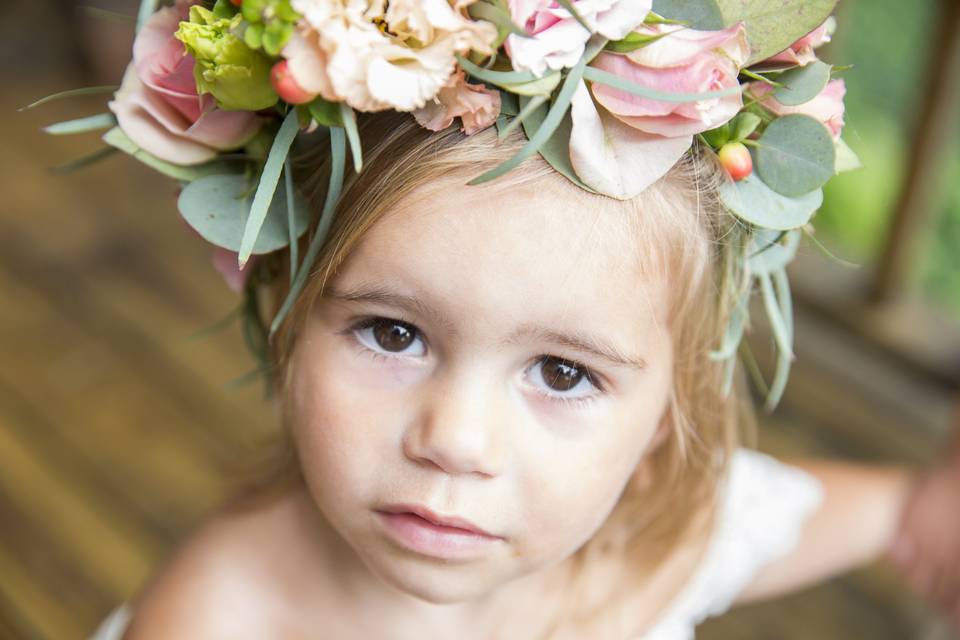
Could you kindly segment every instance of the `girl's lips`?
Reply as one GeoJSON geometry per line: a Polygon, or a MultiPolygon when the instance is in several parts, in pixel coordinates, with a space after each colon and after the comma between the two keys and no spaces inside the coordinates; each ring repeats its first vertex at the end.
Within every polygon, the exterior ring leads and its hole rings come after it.
{"type": "Polygon", "coordinates": [[[405,548],[422,554],[445,559],[466,559],[485,553],[493,546],[501,542],[501,538],[478,531],[435,523],[411,512],[376,511],[378,520],[391,538],[405,548]]]}

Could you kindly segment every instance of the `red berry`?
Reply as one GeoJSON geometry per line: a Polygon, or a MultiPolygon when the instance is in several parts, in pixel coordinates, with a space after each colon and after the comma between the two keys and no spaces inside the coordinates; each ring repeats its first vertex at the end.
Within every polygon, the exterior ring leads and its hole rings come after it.
{"type": "Polygon", "coordinates": [[[281,99],[290,104],[302,104],[310,102],[316,97],[316,94],[310,93],[299,85],[293,77],[288,68],[288,64],[286,60],[281,60],[274,65],[271,70],[271,82],[274,89],[281,99]]]}
{"type": "Polygon", "coordinates": [[[243,0],[230,0],[232,4],[238,7],[241,7],[242,3],[243,0]]]}
{"type": "Polygon", "coordinates": [[[745,145],[739,142],[734,142],[723,145],[718,153],[721,164],[734,181],[742,180],[752,172],[752,159],[748,149],[745,145]]]}

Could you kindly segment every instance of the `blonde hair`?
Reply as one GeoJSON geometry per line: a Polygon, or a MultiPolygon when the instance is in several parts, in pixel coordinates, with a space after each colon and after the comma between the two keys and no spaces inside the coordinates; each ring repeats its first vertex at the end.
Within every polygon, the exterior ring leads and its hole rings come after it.
{"type": "MultiPolygon", "coordinates": [[[[672,303],[668,314],[675,356],[672,388],[668,404],[669,436],[647,453],[603,527],[574,555],[571,598],[578,606],[564,607],[565,616],[579,623],[601,615],[626,584],[654,571],[673,550],[704,533],[712,522],[717,488],[742,434],[752,428],[752,415],[736,394],[724,395],[721,366],[708,355],[719,344],[728,319],[730,244],[724,239],[736,223],[721,208],[717,196],[719,170],[714,161],[695,146],[670,172],[636,198],[622,201],[587,193],[567,180],[536,154],[491,184],[500,190],[549,180],[551,189],[567,189],[597,206],[621,208],[629,218],[647,268],[661,269],[671,281],[672,303]],[[595,598],[578,594],[594,560],[602,557],[622,557],[623,578],[595,598]]],[[[408,114],[385,112],[365,115],[360,124],[364,169],[346,179],[334,220],[303,291],[271,343],[273,374],[286,424],[288,367],[298,332],[314,302],[368,229],[413,191],[430,187],[439,175],[467,180],[513,156],[526,140],[518,133],[498,142],[493,127],[467,137],[453,127],[434,133],[421,128],[408,114]]],[[[252,487],[299,480],[299,469],[288,428],[283,426],[270,446],[260,446],[252,487]]],[[[298,182],[317,212],[323,206],[330,160],[325,143],[297,155],[298,182]]],[[[288,251],[261,265],[275,278],[262,299],[269,318],[287,293],[288,251]]],[[[304,249],[316,226],[301,241],[304,249]]]]}

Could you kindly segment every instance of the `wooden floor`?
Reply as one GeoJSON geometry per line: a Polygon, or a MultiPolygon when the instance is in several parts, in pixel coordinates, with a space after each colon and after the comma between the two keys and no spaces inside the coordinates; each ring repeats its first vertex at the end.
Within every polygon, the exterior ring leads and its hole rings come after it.
{"type": "MultiPolygon", "coordinates": [[[[2,130],[0,224],[0,637],[53,640],[84,638],[111,608],[130,597],[171,548],[228,491],[227,472],[244,442],[273,429],[274,419],[257,386],[228,390],[227,383],[252,367],[235,326],[206,338],[191,340],[187,336],[227,315],[238,302],[208,264],[208,248],[184,226],[175,210],[174,185],[121,155],[72,176],[52,176],[44,168],[95,149],[97,138],[50,138],[38,133],[40,124],[99,112],[99,100],[80,100],[15,115],[14,108],[70,83],[57,81],[0,92],[2,130]]],[[[786,400],[762,431],[761,448],[780,454],[840,455],[867,460],[922,462],[934,456],[946,408],[946,394],[808,314],[800,316],[799,361],[786,400]]],[[[886,567],[880,565],[775,602],[743,608],[705,625],[698,637],[710,639],[891,639],[950,637],[925,608],[909,596],[886,567]]]]}

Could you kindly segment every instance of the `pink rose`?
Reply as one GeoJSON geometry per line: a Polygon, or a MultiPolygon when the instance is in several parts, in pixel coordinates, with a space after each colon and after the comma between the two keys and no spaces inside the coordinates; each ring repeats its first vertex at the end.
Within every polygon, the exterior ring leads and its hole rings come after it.
{"type": "Polygon", "coordinates": [[[134,43],[132,61],[125,72],[121,86],[109,104],[125,134],[140,147],[163,160],[182,165],[198,164],[213,159],[218,152],[237,148],[245,144],[260,128],[262,121],[255,113],[240,111],[226,111],[216,108],[213,95],[198,96],[193,74],[194,58],[185,52],[184,44],[172,37],[182,19],[187,21],[191,0],[178,0],[175,6],[164,8],[153,14],[143,26],[134,43]]]}
{"type": "Polygon", "coordinates": [[[763,64],[771,63],[776,64],[788,63],[787,64],[804,66],[816,60],[815,49],[825,43],[830,41],[835,28],[836,22],[834,17],[830,16],[823,24],[798,40],[786,49],[765,60],[763,64]]]}
{"type": "MultiPolygon", "coordinates": [[[[652,35],[667,34],[657,41],[627,54],[601,53],[590,65],[646,87],[673,93],[700,93],[737,87],[739,70],[749,57],[749,47],[742,22],[718,31],[699,31],[676,25],[647,25],[639,31],[652,35]]],[[[637,96],[601,83],[593,83],[592,90],[596,101],[625,124],[645,132],[666,137],[690,136],[722,125],[738,113],[742,106],[741,94],[737,93],[721,98],[714,98],[685,103],[666,102],[637,96]]]]}
{"type": "MultiPolygon", "coordinates": [[[[514,34],[509,35],[504,43],[514,69],[520,71],[530,71],[541,77],[548,69],[555,70],[574,66],[581,57],[590,34],[571,14],[554,0],[507,0],[514,23],[524,27],[530,37],[521,37],[514,34]]],[[[620,40],[640,26],[651,9],[652,0],[573,0],[573,6],[577,12],[594,31],[611,40],[620,40]]]]}
{"type": "Polygon", "coordinates": [[[481,84],[472,84],[467,82],[463,70],[458,68],[447,83],[425,107],[414,111],[414,116],[421,126],[434,131],[439,131],[448,127],[455,117],[461,117],[462,132],[470,135],[493,124],[498,116],[500,109],[500,95],[499,91],[489,89],[481,84]]]}
{"type": "Polygon", "coordinates": [[[836,79],[829,82],[819,94],[808,102],[795,106],[784,106],[771,95],[773,88],[762,82],[753,82],[748,85],[748,91],[760,100],[762,105],[777,115],[796,114],[802,114],[810,116],[823,123],[829,129],[835,141],[839,139],[844,125],[844,115],[845,109],[843,101],[845,93],[845,85],[843,79],[836,79]]]}

